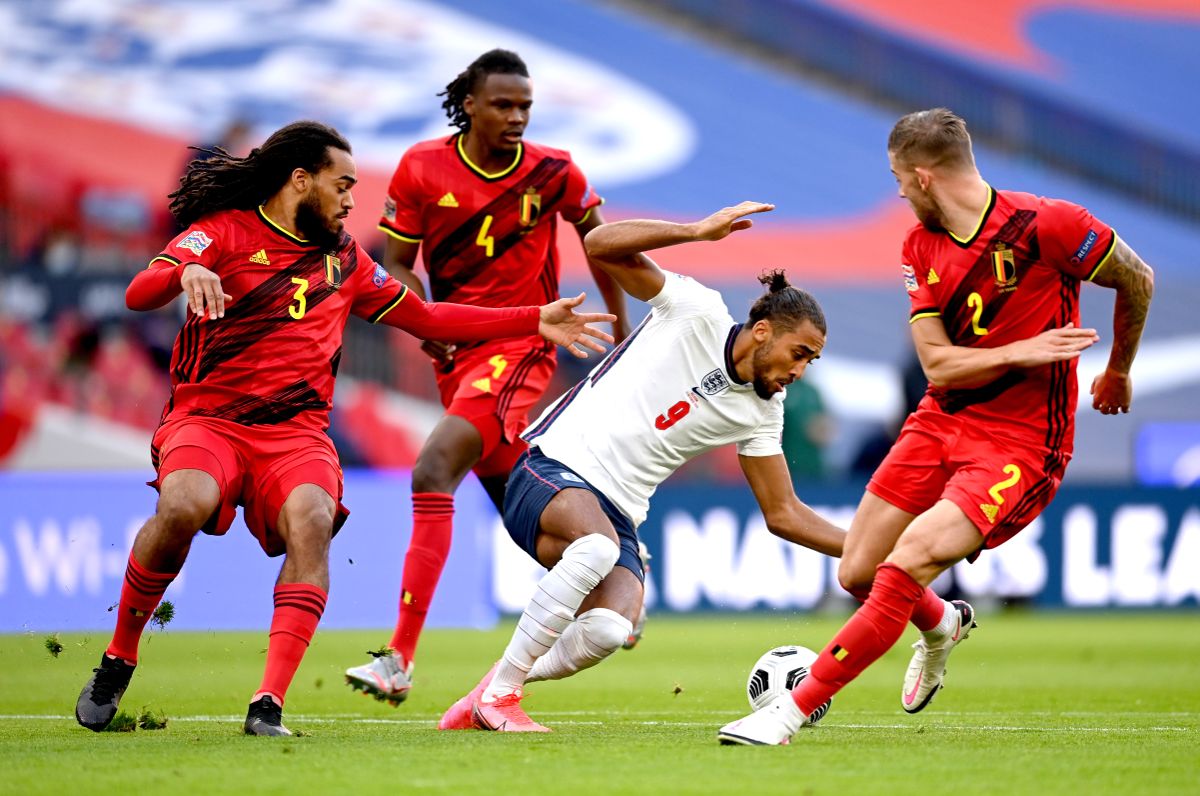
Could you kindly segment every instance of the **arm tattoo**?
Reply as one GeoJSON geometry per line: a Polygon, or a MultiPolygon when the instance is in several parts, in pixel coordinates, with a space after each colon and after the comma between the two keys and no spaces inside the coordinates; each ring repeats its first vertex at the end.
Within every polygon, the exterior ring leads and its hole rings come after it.
{"type": "Polygon", "coordinates": [[[1122,373],[1128,373],[1134,359],[1145,323],[1154,288],[1153,271],[1131,248],[1118,238],[1108,261],[1094,277],[1093,282],[1099,285],[1115,289],[1118,293],[1114,309],[1114,340],[1108,364],[1109,369],[1122,373]]]}

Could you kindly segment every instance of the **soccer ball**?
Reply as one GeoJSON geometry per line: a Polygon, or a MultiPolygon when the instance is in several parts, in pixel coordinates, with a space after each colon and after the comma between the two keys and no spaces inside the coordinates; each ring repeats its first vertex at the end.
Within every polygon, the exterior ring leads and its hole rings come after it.
{"type": "MultiPolygon", "coordinates": [[[[757,710],[763,708],[775,697],[790,692],[795,685],[808,676],[810,667],[817,658],[817,653],[803,646],[790,645],[774,648],[763,654],[751,669],[747,685],[747,694],[751,707],[757,710]]],[[[809,715],[809,724],[815,724],[826,714],[832,702],[828,700],[809,715]]]]}

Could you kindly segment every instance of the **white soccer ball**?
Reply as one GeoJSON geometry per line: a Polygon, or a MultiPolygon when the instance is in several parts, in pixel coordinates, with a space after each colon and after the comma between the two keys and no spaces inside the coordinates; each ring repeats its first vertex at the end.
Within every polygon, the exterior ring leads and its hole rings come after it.
{"type": "MultiPolygon", "coordinates": [[[[811,665],[818,658],[817,653],[803,646],[789,645],[774,648],[763,654],[751,669],[747,684],[747,694],[751,707],[757,710],[763,708],[775,697],[790,692],[795,685],[808,676],[811,665]]],[[[827,701],[810,714],[809,723],[815,725],[830,709],[831,700],[827,701]]]]}

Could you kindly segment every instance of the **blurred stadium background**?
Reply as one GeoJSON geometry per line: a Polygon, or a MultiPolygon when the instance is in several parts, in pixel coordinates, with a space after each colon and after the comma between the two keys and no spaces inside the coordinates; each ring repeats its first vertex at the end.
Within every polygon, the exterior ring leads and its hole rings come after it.
{"type": "MultiPolygon", "coordinates": [[[[884,141],[894,119],[910,110],[944,104],[963,114],[974,131],[981,170],[992,185],[1072,199],[1110,223],[1156,269],[1158,290],[1135,370],[1135,410],[1128,417],[1101,417],[1081,400],[1075,458],[1055,505],[1029,533],[940,584],[974,596],[1055,606],[1195,607],[1200,595],[1200,319],[1200,109],[1190,94],[1200,82],[1200,6],[1193,0],[663,0],[506,0],[265,0],[261,2],[16,0],[0,7],[0,463],[0,631],[108,628],[131,535],[153,508],[147,446],[166,394],[165,365],[184,307],[139,316],[124,310],[124,286],[174,232],[165,205],[195,143],[248,147],[292,119],[315,118],[337,126],[353,143],[361,177],[350,228],[373,251],[383,246],[375,227],[388,177],[407,145],[448,131],[436,93],[479,53],[496,45],[516,49],[528,62],[536,91],[530,139],[569,149],[607,201],[608,218],[651,216],[688,220],[744,198],[776,202],[778,210],[744,237],[663,253],[660,262],[722,289],[736,315],[757,296],[759,270],[779,266],[819,296],[829,316],[829,346],[788,412],[797,490],[804,500],[847,522],[865,481],[922,385],[908,335],[897,253],[911,216],[888,172],[884,141]],[[227,137],[238,122],[249,127],[236,142],[227,137]]],[[[428,364],[412,338],[351,322],[331,430],[348,471],[346,502],[355,514],[337,543],[327,626],[389,627],[409,521],[407,469],[439,412],[428,364]]],[[[784,546],[765,532],[730,450],[693,463],[663,490],[643,531],[655,557],[650,598],[657,609],[813,608],[837,591],[828,561],[784,546]]],[[[472,479],[458,503],[455,549],[430,624],[485,627],[522,605],[535,570],[510,543],[472,479]]],[[[236,531],[225,540],[202,539],[172,592],[182,628],[264,627],[270,618],[269,563],[236,531]],[[257,609],[234,612],[224,583],[254,586],[257,609]]],[[[569,230],[561,243],[564,292],[589,287],[580,248],[569,230]]],[[[1110,336],[1112,295],[1087,286],[1083,320],[1110,336]]],[[[1081,394],[1107,358],[1104,342],[1080,362],[1081,394]]],[[[564,361],[553,396],[582,375],[581,366],[564,361]]]]}

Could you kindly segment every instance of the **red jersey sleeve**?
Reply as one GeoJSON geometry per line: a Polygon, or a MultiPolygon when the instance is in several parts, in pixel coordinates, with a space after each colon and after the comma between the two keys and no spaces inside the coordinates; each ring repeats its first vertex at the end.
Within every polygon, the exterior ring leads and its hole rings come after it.
{"type": "Polygon", "coordinates": [[[181,291],[182,266],[191,263],[198,263],[214,271],[221,247],[218,242],[222,236],[215,224],[205,221],[194,224],[180,234],[158,255],[151,260],[147,268],[135,276],[126,292],[127,307],[134,310],[150,310],[164,306],[176,297],[181,291]]]}
{"type": "Polygon", "coordinates": [[[574,224],[583,223],[589,216],[592,209],[602,204],[604,200],[597,193],[587,180],[582,171],[572,159],[568,166],[565,192],[562,201],[560,212],[564,219],[574,224]]]}
{"type": "Polygon", "coordinates": [[[906,237],[902,248],[901,261],[901,273],[906,291],[910,299],[910,323],[921,318],[930,317],[940,317],[941,309],[934,296],[928,280],[929,267],[919,255],[919,247],[914,238],[917,233],[916,229],[906,237]]]}
{"type": "Polygon", "coordinates": [[[420,242],[423,236],[423,226],[420,209],[421,205],[418,179],[414,165],[414,159],[410,150],[403,155],[390,181],[378,228],[386,234],[403,241],[414,243],[420,242]]]}
{"type": "Polygon", "coordinates": [[[1081,280],[1092,280],[1107,261],[1115,245],[1116,235],[1113,229],[1093,216],[1087,209],[1067,201],[1052,199],[1042,199],[1038,215],[1038,237],[1043,262],[1081,280]]]}
{"type": "Polygon", "coordinates": [[[433,339],[449,342],[471,342],[480,340],[537,335],[540,323],[540,308],[535,306],[500,308],[488,308],[448,303],[426,303],[371,259],[361,245],[356,242],[357,256],[364,266],[356,269],[352,313],[373,323],[381,323],[398,328],[422,339],[433,339]]]}

